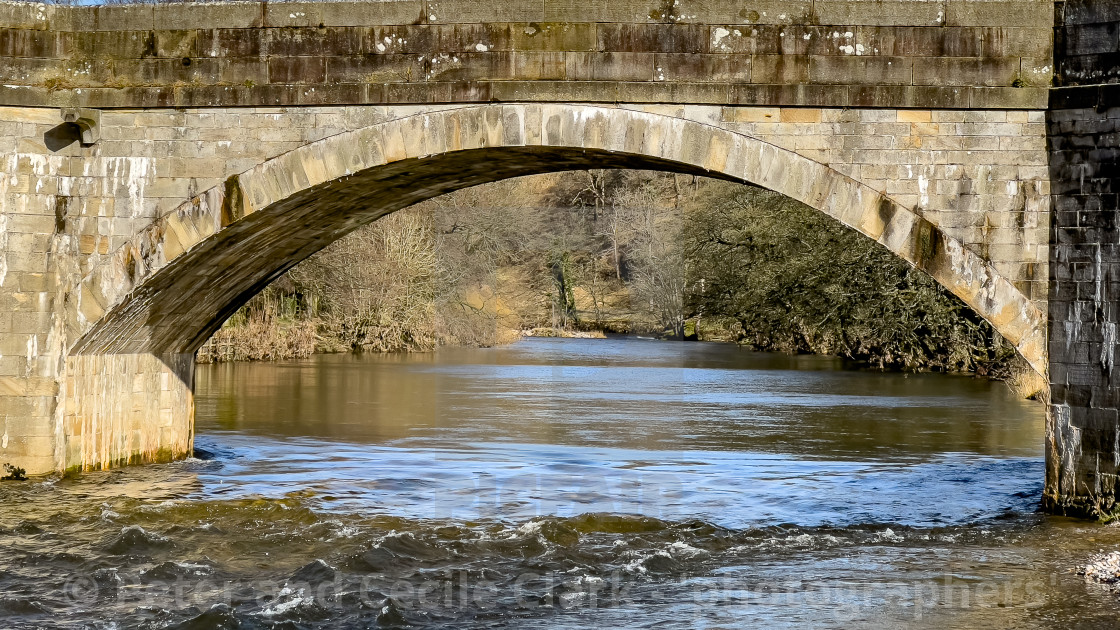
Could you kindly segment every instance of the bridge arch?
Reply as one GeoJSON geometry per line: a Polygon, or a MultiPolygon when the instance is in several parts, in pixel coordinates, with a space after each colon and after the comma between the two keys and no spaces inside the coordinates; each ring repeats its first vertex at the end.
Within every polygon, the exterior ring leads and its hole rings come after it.
{"type": "Polygon", "coordinates": [[[187,201],[152,224],[96,266],[68,296],[74,303],[70,355],[182,355],[192,353],[242,304],[291,267],[351,231],[385,214],[454,190],[516,176],[581,168],[640,168],[709,176],[766,187],[816,208],[883,245],[948,288],[994,326],[1041,375],[1046,373],[1045,315],[987,261],[910,208],[872,188],[818,162],[750,136],[676,117],[619,108],[560,104],[503,104],[453,108],[409,116],[329,137],[269,160],[187,201]]]}

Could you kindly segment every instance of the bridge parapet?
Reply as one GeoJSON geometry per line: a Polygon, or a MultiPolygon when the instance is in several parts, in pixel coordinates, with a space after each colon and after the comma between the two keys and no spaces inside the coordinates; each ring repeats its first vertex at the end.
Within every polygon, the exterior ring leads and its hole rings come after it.
{"type": "Polygon", "coordinates": [[[720,0],[642,0],[578,2],[551,0],[477,1],[382,0],[375,2],[253,2],[82,7],[0,2],[0,104],[112,108],[139,107],[257,106],[558,101],[793,106],[990,109],[1044,109],[1052,74],[1053,4],[1047,0],[770,0],[755,2],[720,0]]]}

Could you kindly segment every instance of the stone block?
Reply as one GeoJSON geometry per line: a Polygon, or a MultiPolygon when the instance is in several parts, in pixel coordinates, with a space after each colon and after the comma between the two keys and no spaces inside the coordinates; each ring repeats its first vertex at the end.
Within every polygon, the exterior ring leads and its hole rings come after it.
{"type": "Polygon", "coordinates": [[[0,376],[9,376],[28,377],[27,360],[25,356],[13,355],[0,357],[0,376]]]}
{"type": "Polygon", "coordinates": [[[319,84],[326,80],[327,59],[322,57],[299,57],[277,58],[269,58],[268,65],[269,83],[294,84],[319,84]]]}
{"type": "MultiPolygon", "coordinates": [[[[809,158],[812,151],[827,151],[835,146],[837,141],[826,136],[796,136],[792,148],[799,154],[809,158]]],[[[816,161],[821,161],[814,158],[810,158],[816,161]]]]}
{"type": "MultiPolygon", "coordinates": [[[[480,24],[457,24],[438,26],[438,41],[433,48],[441,53],[483,53],[495,51],[508,52],[515,49],[513,35],[514,25],[502,23],[484,23],[480,24]]],[[[425,38],[407,34],[404,41],[379,41],[389,49],[385,52],[396,51],[398,46],[410,47],[425,40],[425,38]]],[[[430,46],[427,50],[414,50],[413,53],[425,54],[434,52],[430,46]]],[[[378,53],[384,52],[374,43],[378,53]]]]}
{"type": "Polygon", "coordinates": [[[1032,110],[1045,109],[1048,98],[1048,90],[1042,88],[986,87],[968,87],[968,103],[970,107],[982,109],[1028,109],[1032,110]]]}
{"type": "Polygon", "coordinates": [[[56,16],[59,12],[59,7],[48,5],[44,3],[24,2],[5,2],[0,4],[0,23],[7,28],[37,30],[48,30],[57,19],[56,16]]]}
{"type": "Polygon", "coordinates": [[[56,7],[50,19],[50,28],[62,32],[70,32],[91,31],[96,29],[97,22],[96,17],[98,7],[89,5],[69,5],[64,8],[56,7]]]}
{"type": "Polygon", "coordinates": [[[600,53],[588,54],[587,64],[568,65],[566,70],[567,78],[574,80],[613,81],[655,81],[659,75],[655,63],[654,55],[646,53],[616,53],[600,53]]]}
{"type": "Polygon", "coordinates": [[[158,85],[199,82],[211,80],[220,76],[220,61],[216,59],[183,57],[172,59],[159,59],[141,60],[127,67],[133,74],[117,77],[121,80],[137,84],[158,85]]]}
{"type": "Polygon", "coordinates": [[[43,253],[49,251],[52,235],[41,233],[9,233],[7,243],[7,251],[12,252],[43,253]]]}
{"type": "Polygon", "coordinates": [[[896,115],[897,122],[912,123],[930,123],[932,119],[932,112],[929,110],[899,110],[896,115]]]}
{"type": "MultiPolygon", "coordinates": [[[[53,452],[54,443],[52,435],[20,435],[16,437],[9,437],[7,447],[0,447],[0,462],[10,463],[16,458],[17,465],[26,469],[29,473],[33,469],[23,462],[28,459],[35,460],[44,457],[49,457],[53,452]]],[[[45,471],[39,471],[40,475],[45,471]]]]}
{"type": "MultiPolygon", "coordinates": [[[[322,28],[281,28],[268,30],[267,50],[270,57],[292,57],[313,56],[313,57],[357,54],[371,52],[364,49],[369,45],[366,36],[368,32],[364,29],[329,27],[322,28]]],[[[430,48],[427,52],[432,52],[430,48]]]]}
{"type": "Polygon", "coordinates": [[[423,0],[381,0],[375,3],[329,2],[296,2],[264,3],[264,25],[270,27],[316,27],[321,24],[325,26],[340,26],[407,25],[422,21],[427,24],[429,16],[425,13],[423,0]]]}
{"type": "Polygon", "coordinates": [[[676,24],[600,24],[597,29],[598,41],[597,50],[606,51],[686,53],[708,53],[709,33],[706,27],[696,25],[676,24]]]}
{"type": "Polygon", "coordinates": [[[802,84],[809,83],[810,77],[809,58],[805,56],[798,56],[768,55],[764,54],[751,56],[751,82],[757,84],[802,84]]]}
{"type": "MultiPolygon", "coordinates": [[[[549,20],[544,2],[522,3],[489,3],[470,0],[440,0],[439,3],[426,3],[426,21],[434,23],[454,23],[481,24],[497,22],[543,22],[549,20]]],[[[570,21],[585,21],[588,11],[581,17],[570,21]]]]}
{"type": "Polygon", "coordinates": [[[1064,56],[1095,55],[1116,53],[1120,48],[1120,22],[1105,22],[1099,23],[1079,25],[1075,28],[1064,29],[1061,41],[1062,46],[1058,53],[1064,56]]]}
{"type": "Polygon", "coordinates": [[[153,14],[154,29],[162,30],[193,29],[249,29],[263,26],[266,4],[255,2],[234,2],[232,3],[201,3],[179,4],[175,3],[156,5],[153,14]]]}
{"type": "Polygon", "coordinates": [[[946,13],[946,24],[952,26],[994,26],[1005,27],[1052,28],[1054,17],[1053,4],[1046,0],[970,0],[965,2],[949,2],[946,13]]]}
{"type": "Polygon", "coordinates": [[[777,28],[761,26],[746,28],[733,24],[724,24],[709,26],[709,49],[710,53],[739,54],[754,54],[762,52],[772,53],[780,49],[779,36],[781,31],[777,28]]]}
{"type": "MultiPolygon", "coordinates": [[[[983,29],[968,27],[942,27],[940,28],[906,28],[878,29],[879,37],[870,40],[864,45],[868,50],[877,51],[876,54],[922,57],[967,57],[996,56],[988,50],[983,29]],[[893,36],[888,39],[887,33],[893,36]]],[[[859,32],[864,33],[869,29],[861,28],[859,32]]]]}
{"type": "MultiPolygon", "coordinates": [[[[746,4],[724,3],[715,3],[704,0],[682,0],[667,10],[663,8],[647,14],[652,17],[660,16],[661,21],[707,23],[723,23],[741,25],[765,25],[769,24],[798,25],[814,22],[813,3],[801,0],[755,0],[746,4]]],[[[641,19],[640,13],[636,19],[641,19]]]]}
{"type": "Polygon", "coordinates": [[[849,86],[843,85],[806,85],[758,84],[756,85],[736,85],[730,86],[728,98],[730,103],[738,105],[792,106],[832,107],[845,106],[851,103],[849,86]]]}
{"type": "Polygon", "coordinates": [[[998,139],[999,150],[1003,151],[1018,152],[1044,151],[1044,139],[1037,136],[1003,136],[998,139]]]}
{"type": "MultiPolygon", "coordinates": [[[[199,44],[199,30],[163,30],[153,33],[155,54],[160,57],[178,58],[193,57],[200,54],[200,49],[207,47],[205,43],[199,44]]],[[[145,50],[147,54],[151,55],[149,50],[145,50]]],[[[212,52],[212,45],[211,49],[206,52],[212,52]]]]}
{"type": "Polygon", "coordinates": [[[150,31],[156,28],[154,18],[155,11],[153,5],[135,4],[123,4],[121,5],[101,5],[96,8],[96,27],[98,31],[150,31]]]}
{"type": "Polygon", "coordinates": [[[929,27],[944,26],[948,0],[921,2],[915,2],[903,0],[815,0],[814,7],[818,23],[828,25],[896,25],[929,27]]]}
{"type": "Polygon", "coordinates": [[[723,122],[738,123],[771,122],[776,122],[780,120],[780,115],[781,109],[773,107],[725,107],[721,109],[721,118],[723,122]]]}
{"type": "Polygon", "coordinates": [[[821,119],[821,110],[813,108],[787,108],[780,109],[779,118],[781,122],[796,123],[819,123],[821,119]]]}
{"type": "Polygon", "coordinates": [[[876,56],[872,57],[852,56],[811,56],[809,60],[809,80],[816,83],[870,84],[877,85],[910,85],[914,80],[913,59],[904,57],[886,57],[876,56]]]}
{"type": "MultiPolygon", "coordinates": [[[[218,76],[220,81],[237,85],[263,85],[269,81],[267,61],[256,59],[219,59],[218,76]]],[[[338,77],[328,72],[332,80],[338,77]]]]}
{"type": "MultiPolygon", "coordinates": [[[[994,57],[1008,57],[1053,58],[1053,30],[1046,28],[1022,28],[993,27],[982,29],[981,38],[984,45],[983,56],[994,57]]],[[[978,54],[971,55],[954,55],[957,56],[981,56],[978,54]]]]}
{"type": "Polygon", "coordinates": [[[0,55],[7,57],[30,57],[45,58],[68,57],[73,53],[73,39],[69,33],[40,30],[30,30],[0,29],[0,55]]]}
{"type": "Polygon", "coordinates": [[[1075,25],[1090,24],[1120,20],[1120,6],[1113,2],[1067,2],[1062,11],[1064,23],[1068,25],[1075,25]]]}
{"type": "Polygon", "coordinates": [[[745,55],[733,56],[671,53],[673,54],[654,54],[655,81],[675,81],[729,83],[745,83],[752,81],[752,58],[745,55]]]}
{"type": "Polygon", "coordinates": [[[910,108],[933,109],[967,107],[970,94],[969,88],[959,87],[924,86],[852,86],[849,91],[849,105],[856,107],[893,108],[910,108]]]}
{"type": "Polygon", "coordinates": [[[47,269],[47,257],[45,252],[19,251],[9,250],[5,255],[6,264],[8,273],[26,272],[37,273],[44,273],[47,269]]]}
{"type": "Polygon", "coordinates": [[[997,86],[1011,86],[1016,79],[1020,77],[1020,60],[1017,56],[1008,58],[914,58],[913,63],[913,81],[915,85],[997,86]]]}
{"type": "Polygon", "coordinates": [[[509,26],[509,39],[512,50],[531,51],[591,51],[596,49],[598,38],[595,25],[584,23],[561,23],[546,22],[542,23],[516,23],[509,26]]]}
{"type": "Polygon", "coordinates": [[[171,198],[180,201],[189,197],[189,193],[194,185],[190,178],[158,178],[151,183],[145,190],[146,197],[151,198],[171,198]]]}
{"type": "Polygon", "coordinates": [[[216,28],[212,30],[203,31],[195,38],[197,54],[224,59],[246,57],[259,57],[266,50],[271,34],[270,30],[259,31],[250,29],[226,28],[216,28]]]}

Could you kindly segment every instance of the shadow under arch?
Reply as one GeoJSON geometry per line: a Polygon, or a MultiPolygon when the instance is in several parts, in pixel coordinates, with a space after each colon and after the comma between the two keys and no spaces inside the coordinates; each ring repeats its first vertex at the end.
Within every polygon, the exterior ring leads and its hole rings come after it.
{"type": "Polygon", "coordinates": [[[631,168],[701,175],[761,186],[812,206],[876,241],[941,283],[993,325],[1041,375],[1046,373],[1045,319],[1041,311],[983,258],[904,205],[846,175],[800,155],[746,135],[681,118],[617,108],[558,104],[506,104],[462,107],[414,115],[347,132],[309,144],[265,162],[188,201],[161,218],[96,266],[68,296],[77,304],[75,321],[70,322],[71,354],[192,354],[237,308],[287,270],[339,238],[385,214],[455,190],[517,176],[584,168],[631,168]]]}

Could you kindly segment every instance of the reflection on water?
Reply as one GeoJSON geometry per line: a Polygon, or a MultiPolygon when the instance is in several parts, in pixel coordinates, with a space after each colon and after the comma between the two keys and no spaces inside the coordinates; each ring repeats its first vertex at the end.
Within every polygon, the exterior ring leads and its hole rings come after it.
{"type": "Polygon", "coordinates": [[[469,442],[500,442],[578,447],[597,446],[646,450],[735,450],[842,458],[920,459],[946,452],[1035,457],[1041,451],[1042,413],[1035,405],[1015,400],[1000,387],[970,378],[939,375],[904,375],[841,371],[836,359],[747,353],[728,345],[611,340],[531,339],[507,348],[481,350],[449,349],[433,354],[382,357],[330,355],[288,364],[223,364],[199,370],[200,428],[383,444],[398,440],[425,440],[425,444],[456,447],[469,442]]]}
{"type": "Polygon", "coordinates": [[[848,372],[832,359],[751,354],[725,345],[612,340],[527,340],[511,347],[405,356],[327,356],[287,363],[205,366],[198,373],[198,443],[205,459],[42,482],[0,485],[0,617],[5,627],[435,627],[448,628],[669,627],[1111,627],[1119,608],[1115,596],[1085,584],[1067,570],[1098,549],[1120,546],[1118,529],[1038,515],[1042,475],[1043,409],[1012,397],[1003,386],[962,377],[848,372]]]}

